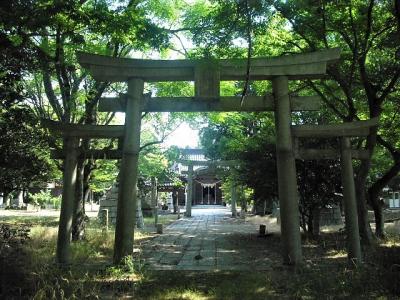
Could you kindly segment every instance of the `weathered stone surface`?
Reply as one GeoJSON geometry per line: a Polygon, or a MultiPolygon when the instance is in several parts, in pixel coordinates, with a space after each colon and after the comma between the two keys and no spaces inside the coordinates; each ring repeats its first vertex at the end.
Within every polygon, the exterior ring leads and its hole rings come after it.
{"type": "MultiPolygon", "coordinates": [[[[246,78],[247,70],[247,59],[224,59],[216,61],[208,60],[145,60],[125,58],[117,58],[78,52],[77,54],[79,62],[83,67],[88,68],[90,73],[96,80],[113,82],[122,81],[126,81],[133,77],[142,79],[147,82],[162,81],[168,81],[195,80],[197,76],[195,70],[199,65],[210,64],[214,64],[216,70],[219,74],[212,77],[222,80],[242,80],[246,78]]],[[[326,64],[335,61],[340,58],[340,49],[329,49],[323,51],[269,58],[251,58],[251,79],[256,80],[271,79],[276,76],[289,76],[290,79],[319,78],[326,73],[326,64]]]]}
{"type": "MultiPolygon", "coordinates": [[[[108,209],[109,224],[116,224],[117,209],[118,193],[118,184],[114,182],[114,184],[106,193],[100,200],[99,217],[100,218],[102,217],[100,213],[102,209],[108,209]]],[[[142,202],[142,210],[144,211],[151,206],[151,197],[149,193],[143,189],[138,190],[138,197],[142,202]]],[[[150,214],[152,213],[150,210],[150,214]]]]}
{"type": "Polygon", "coordinates": [[[332,225],[343,225],[343,222],[340,209],[339,206],[334,206],[329,208],[325,208],[320,211],[320,224],[321,226],[332,225]]]}

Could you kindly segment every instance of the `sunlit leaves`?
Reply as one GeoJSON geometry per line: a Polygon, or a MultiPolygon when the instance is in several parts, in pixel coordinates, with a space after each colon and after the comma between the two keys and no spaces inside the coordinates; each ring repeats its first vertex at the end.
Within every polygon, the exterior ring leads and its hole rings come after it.
{"type": "Polygon", "coordinates": [[[38,121],[30,110],[27,107],[13,106],[7,108],[7,110],[0,108],[0,134],[2,138],[0,145],[0,191],[6,193],[10,192],[17,189],[25,189],[33,185],[40,185],[50,179],[55,171],[54,167],[50,162],[48,149],[44,133],[38,128],[38,121]]]}

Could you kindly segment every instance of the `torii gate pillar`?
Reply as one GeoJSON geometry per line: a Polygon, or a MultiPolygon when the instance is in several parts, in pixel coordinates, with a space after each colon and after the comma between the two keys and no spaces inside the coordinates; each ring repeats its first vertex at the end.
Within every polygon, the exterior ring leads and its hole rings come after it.
{"type": "Polygon", "coordinates": [[[64,145],[66,156],[64,162],[63,185],[63,189],[61,206],[59,224],[57,243],[56,258],[58,263],[63,264],[70,262],[70,250],[71,232],[73,215],[73,211],[75,195],[75,189],[77,173],[77,152],[78,140],[75,138],[69,138],[64,140],[64,145]]]}
{"type": "Polygon", "coordinates": [[[133,251],[134,229],[136,221],[137,189],[138,167],[138,162],[140,146],[141,111],[140,106],[143,93],[144,83],[142,79],[130,79],[128,82],[128,100],[126,105],[125,124],[125,128],[122,158],[119,177],[120,179],[118,197],[114,252],[114,263],[118,264],[125,256],[132,255],[133,251]]]}
{"type": "Polygon", "coordinates": [[[291,128],[291,111],[288,84],[288,79],[285,75],[273,78],[272,83],[275,106],[276,147],[277,159],[278,186],[281,218],[281,236],[283,248],[283,258],[285,264],[297,264],[301,263],[302,259],[301,240],[299,218],[298,199],[295,160],[293,150],[291,128]]]}
{"type": "Polygon", "coordinates": [[[193,164],[189,164],[188,167],[188,181],[187,190],[186,207],[185,216],[187,217],[191,217],[191,212],[193,197],[193,164]]]}
{"type": "Polygon", "coordinates": [[[350,141],[348,137],[341,137],[341,170],[345,211],[345,219],[348,244],[348,258],[355,264],[361,263],[361,253],[358,218],[355,192],[354,177],[350,141]]]}
{"type": "Polygon", "coordinates": [[[236,207],[238,195],[237,194],[237,187],[234,181],[233,183],[232,181],[231,186],[231,207],[232,217],[237,217],[237,209],[236,207]]]}

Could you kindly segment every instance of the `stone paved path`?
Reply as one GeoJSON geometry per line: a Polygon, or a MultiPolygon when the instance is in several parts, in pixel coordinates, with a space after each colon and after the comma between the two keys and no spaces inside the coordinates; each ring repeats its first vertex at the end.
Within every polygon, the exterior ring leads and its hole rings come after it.
{"type": "Polygon", "coordinates": [[[258,225],[249,223],[243,219],[231,218],[229,210],[221,206],[211,207],[193,207],[192,218],[185,218],[178,220],[166,227],[163,234],[156,237],[143,246],[141,256],[150,269],[159,270],[266,270],[271,269],[273,264],[280,263],[280,254],[266,247],[268,239],[258,238],[258,225]]]}

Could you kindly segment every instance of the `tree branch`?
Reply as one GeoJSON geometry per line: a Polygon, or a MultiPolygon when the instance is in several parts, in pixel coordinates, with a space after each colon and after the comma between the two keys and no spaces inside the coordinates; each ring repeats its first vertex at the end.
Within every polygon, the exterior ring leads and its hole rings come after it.
{"type": "Polygon", "coordinates": [[[323,101],[330,109],[334,111],[337,116],[344,120],[346,119],[346,116],[340,112],[338,108],[333,104],[327,98],[325,94],[320,91],[312,81],[307,81],[313,90],[320,96],[323,101]]]}
{"type": "Polygon", "coordinates": [[[57,117],[60,121],[64,121],[62,109],[55,94],[51,81],[50,72],[51,71],[47,68],[42,68],[43,82],[45,92],[50,104],[53,108],[55,113],[56,113],[57,117]]]}
{"type": "Polygon", "coordinates": [[[383,139],[381,135],[377,135],[377,142],[389,151],[394,161],[396,161],[400,159],[400,153],[392,144],[387,141],[383,139]]]}
{"type": "MultiPolygon", "coordinates": [[[[184,52],[185,57],[188,57],[188,53],[187,49],[186,49],[184,44],[179,36],[179,35],[174,32],[175,33],[172,33],[178,40],[184,52]]],[[[175,50],[179,52],[181,51],[177,50],[175,50]]]]}
{"type": "Polygon", "coordinates": [[[370,199],[374,197],[372,196],[378,195],[379,192],[395,177],[399,174],[400,170],[400,161],[396,161],[385,173],[385,174],[372,184],[368,190],[369,198],[370,199]]]}
{"type": "Polygon", "coordinates": [[[247,96],[247,91],[249,86],[250,72],[251,63],[251,59],[252,53],[251,55],[252,45],[252,22],[250,10],[248,4],[248,0],[246,0],[245,6],[246,10],[247,26],[246,25],[248,43],[247,56],[246,78],[245,84],[242,93],[240,103],[241,107],[243,105],[246,94],[247,96]]]}
{"type": "Polygon", "coordinates": [[[367,25],[366,29],[365,34],[363,45],[363,51],[365,55],[367,54],[368,50],[369,39],[372,31],[372,14],[375,0],[370,0],[368,8],[367,17],[367,25]]]}
{"type": "Polygon", "coordinates": [[[392,90],[395,86],[400,77],[400,69],[397,69],[396,73],[394,75],[387,86],[382,92],[382,93],[378,98],[378,99],[381,104],[384,100],[392,90]]]}
{"type": "Polygon", "coordinates": [[[154,145],[163,143],[164,139],[164,138],[161,140],[149,142],[141,146],[140,147],[139,151],[141,151],[147,147],[154,145]]]}

